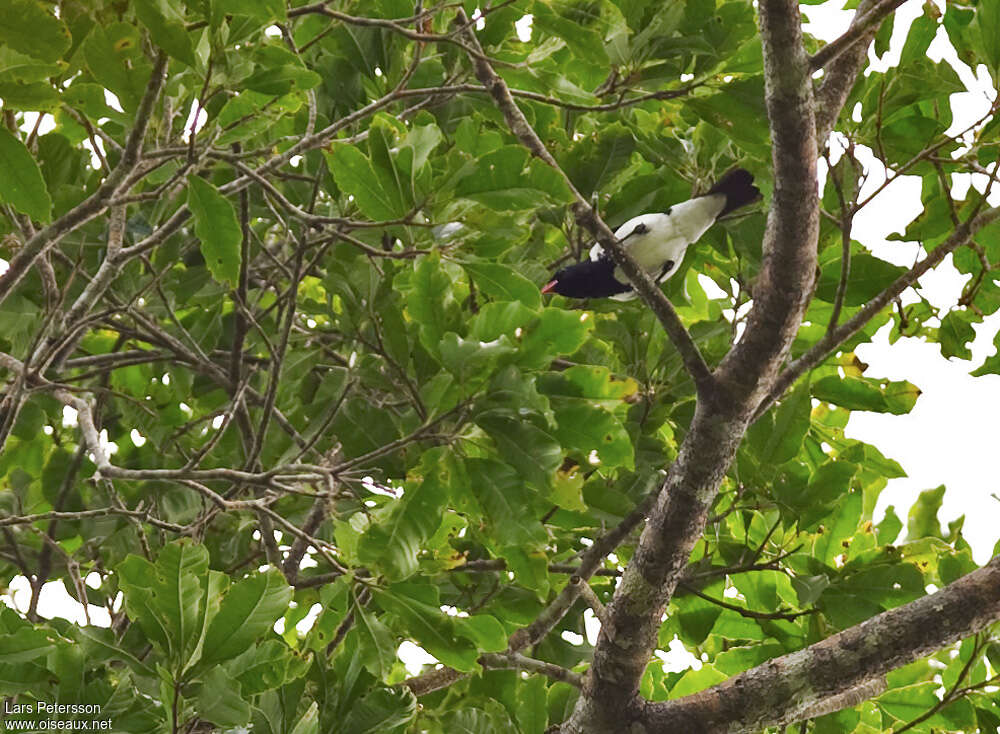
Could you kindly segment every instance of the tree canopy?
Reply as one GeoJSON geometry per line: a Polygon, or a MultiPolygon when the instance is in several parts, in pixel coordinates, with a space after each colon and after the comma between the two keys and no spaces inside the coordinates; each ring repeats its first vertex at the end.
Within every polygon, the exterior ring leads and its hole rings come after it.
{"type": "MultiPolygon", "coordinates": [[[[1000,1],[928,3],[907,31],[898,64],[865,73],[869,53],[886,54],[900,0],[860,0],[848,31],[827,45],[802,32],[800,6],[791,0],[508,0],[504,2],[205,0],[6,0],[0,14],[0,259],[0,580],[29,579],[29,602],[0,610],[0,692],[18,703],[59,702],[79,722],[109,719],[119,732],[251,731],[259,733],[776,731],[794,721],[810,732],[995,731],[1000,725],[1000,555],[979,569],[957,521],[943,528],[936,517],[946,488],[926,490],[906,516],[873,517],[880,491],[904,469],[875,446],[844,436],[851,411],[907,414],[920,396],[918,385],[870,377],[854,351],[881,329],[938,343],[943,356],[967,359],[975,325],[1000,308],[1000,210],[989,205],[1000,137],[996,103],[967,129],[954,131],[951,96],[966,89],[953,67],[926,57],[931,40],[944,36],[971,69],[1000,74],[1000,1]],[[626,256],[608,228],[699,194],[735,165],[751,170],[765,198],[710,229],[661,292],[626,256]],[[853,218],[902,175],[920,178],[922,210],[896,239],[921,246],[911,269],[880,260],[853,231],[853,218]],[[642,298],[627,304],[541,296],[551,268],[583,258],[595,238],[620,262],[642,298]],[[949,308],[934,307],[914,286],[948,257],[968,281],[949,308]],[[89,611],[86,625],[38,616],[41,588],[56,580],[89,611]],[[397,650],[409,640],[441,663],[409,674],[397,650]],[[701,664],[667,673],[656,653],[679,643],[701,664]],[[886,183],[872,191],[861,150],[888,170],[886,183]],[[964,173],[986,183],[957,197],[952,186],[964,173]],[[595,646],[585,638],[588,618],[601,623],[595,646]]],[[[30,707],[5,719],[50,720],[55,714],[30,707]]],[[[1000,374],[994,355],[975,374],[1000,374]]]]}

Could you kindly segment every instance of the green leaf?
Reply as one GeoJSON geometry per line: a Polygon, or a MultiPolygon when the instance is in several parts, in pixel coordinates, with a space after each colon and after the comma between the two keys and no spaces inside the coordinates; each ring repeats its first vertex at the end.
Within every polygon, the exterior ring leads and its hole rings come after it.
{"type": "Polygon", "coordinates": [[[763,77],[757,76],[732,81],[716,94],[686,100],[686,107],[734,142],[758,158],[766,159],[769,147],[766,110],[764,106],[763,77]]]}
{"type": "Polygon", "coordinates": [[[848,441],[848,445],[840,451],[840,458],[861,465],[864,470],[888,479],[906,477],[907,475],[899,463],[886,457],[874,446],[858,441],[848,441]]]}
{"type": "Polygon", "coordinates": [[[419,324],[421,341],[427,350],[434,354],[445,332],[452,330],[454,303],[451,286],[451,281],[441,262],[438,253],[421,257],[415,264],[410,282],[410,289],[406,295],[406,308],[411,318],[419,324]]]}
{"type": "Polygon", "coordinates": [[[228,14],[249,16],[261,23],[273,20],[284,21],[288,17],[285,3],[280,0],[216,0],[213,4],[213,11],[217,5],[217,12],[224,16],[228,14]]]}
{"type": "Polygon", "coordinates": [[[831,460],[822,464],[813,472],[806,489],[806,503],[826,503],[846,494],[851,480],[858,470],[858,466],[850,462],[839,460],[831,460]]]}
{"type": "Polygon", "coordinates": [[[730,648],[714,657],[713,666],[719,671],[728,676],[732,676],[752,668],[773,658],[778,657],[785,652],[783,647],[774,643],[767,643],[757,646],[743,646],[730,648]]]}
{"type": "Polygon", "coordinates": [[[480,414],[476,419],[476,423],[488,433],[493,440],[501,457],[517,470],[526,480],[541,490],[549,486],[551,475],[562,462],[562,453],[559,443],[547,432],[507,411],[501,410],[493,410],[480,414]]]}
{"type": "MultiPolygon", "coordinates": [[[[546,600],[551,586],[548,571],[548,557],[542,550],[530,551],[518,545],[501,549],[500,553],[505,560],[509,571],[514,574],[514,581],[523,587],[534,591],[540,602],[546,600]]],[[[534,545],[538,545],[537,539],[534,539],[534,545]]]]}
{"type": "Polygon", "coordinates": [[[513,731],[513,724],[510,720],[505,709],[494,701],[487,701],[488,711],[477,708],[466,708],[456,711],[450,711],[443,721],[444,730],[450,734],[494,734],[498,732],[513,731]]]}
{"type": "Polygon", "coordinates": [[[885,515],[883,519],[876,528],[878,542],[883,545],[895,543],[903,526],[902,522],[894,510],[894,506],[890,505],[885,509],[885,515]]]}
{"type": "Polygon", "coordinates": [[[291,599],[291,590],[284,578],[277,570],[271,569],[266,572],[256,574],[233,585],[222,599],[218,612],[211,621],[203,647],[201,664],[205,666],[233,658],[242,653],[270,629],[286,610],[291,599]]]}
{"type": "Polygon", "coordinates": [[[330,152],[325,152],[331,172],[339,188],[354,197],[355,202],[364,215],[375,221],[400,219],[408,213],[408,207],[404,205],[397,190],[386,190],[385,186],[387,175],[378,176],[371,160],[355,146],[344,143],[334,143],[330,152]]]}
{"type": "Polygon", "coordinates": [[[812,473],[804,488],[795,479],[785,484],[779,484],[775,486],[776,493],[781,501],[802,515],[801,521],[806,528],[824,521],[827,508],[847,494],[854,476],[858,470],[858,465],[842,460],[829,460],[818,466],[812,473]]]}
{"type": "Polygon", "coordinates": [[[58,94],[51,84],[41,82],[35,83],[8,82],[0,84],[0,96],[3,100],[5,108],[13,110],[43,111],[51,112],[57,109],[60,103],[60,99],[58,94]]]}
{"type": "Polygon", "coordinates": [[[935,694],[938,684],[929,681],[892,689],[881,696],[876,701],[877,705],[885,712],[895,719],[901,722],[909,722],[925,714],[939,704],[939,700],[935,694]]]}
{"type": "Polygon", "coordinates": [[[247,697],[279,687],[290,681],[300,677],[306,672],[309,661],[293,653],[283,640],[269,639],[260,644],[251,646],[243,653],[224,665],[239,681],[243,695],[247,697]]]}
{"type": "Polygon", "coordinates": [[[399,433],[388,412],[375,409],[363,399],[350,400],[337,411],[332,426],[341,443],[346,458],[356,458],[381,447],[399,437],[399,433]]]}
{"type": "Polygon", "coordinates": [[[507,649],[508,641],[508,636],[504,627],[497,618],[484,614],[478,614],[467,617],[456,618],[456,632],[474,642],[479,650],[486,652],[499,652],[507,649]]]}
{"type": "Polygon", "coordinates": [[[550,400],[557,424],[554,436],[564,448],[576,450],[586,455],[595,451],[601,466],[609,468],[622,466],[630,470],[634,469],[634,458],[632,440],[618,419],[609,412],[585,399],[561,398],[554,398],[550,400]]]}
{"type": "Polygon", "coordinates": [[[486,378],[498,360],[517,351],[505,335],[489,342],[465,339],[452,332],[447,332],[438,344],[442,365],[464,383],[476,387],[482,380],[473,378],[486,378]]]}
{"type": "Polygon", "coordinates": [[[546,536],[542,526],[525,512],[534,504],[534,494],[525,485],[514,469],[505,464],[491,459],[471,458],[465,460],[469,488],[482,511],[482,520],[501,544],[532,548],[544,543],[546,536]]]}
{"type": "Polygon", "coordinates": [[[0,201],[7,203],[39,222],[46,223],[50,221],[52,202],[38,166],[32,156],[21,142],[4,128],[0,128],[0,167],[3,171],[0,181],[0,201]]]}
{"type": "Polygon", "coordinates": [[[521,145],[510,145],[491,152],[479,158],[475,172],[459,181],[455,191],[457,195],[502,211],[536,208],[539,204],[566,202],[570,200],[569,190],[562,179],[554,170],[538,159],[529,159],[529,152],[521,145]]]}
{"type": "Polygon", "coordinates": [[[760,461],[779,464],[794,458],[798,453],[809,427],[811,409],[810,392],[808,380],[802,380],[789,395],[780,402],[775,412],[774,425],[774,433],[767,443],[760,461]]]}
{"type": "Polygon", "coordinates": [[[753,573],[739,574],[732,578],[733,584],[743,596],[749,609],[761,611],[773,611],[782,607],[796,604],[799,599],[792,586],[790,578],[782,572],[770,570],[762,570],[753,573]]]}
{"type": "Polygon", "coordinates": [[[155,564],[135,555],[128,556],[116,569],[120,586],[125,596],[125,608],[131,618],[137,621],[148,639],[158,644],[170,657],[179,670],[186,666],[201,638],[203,619],[203,590],[200,580],[206,577],[208,569],[208,552],[204,547],[187,542],[176,542],[162,548],[155,564]]]}
{"type": "Polygon", "coordinates": [[[846,569],[840,578],[831,579],[831,584],[823,593],[818,604],[829,621],[836,627],[842,629],[855,625],[885,610],[890,609],[925,595],[925,581],[919,570],[912,563],[896,563],[868,567],[846,569]]]}
{"type": "Polygon", "coordinates": [[[597,135],[576,142],[562,158],[560,162],[578,190],[586,197],[610,184],[615,175],[627,165],[635,148],[635,139],[631,131],[618,122],[601,128],[597,135]]]}
{"type": "Polygon", "coordinates": [[[698,670],[690,669],[686,671],[670,690],[670,698],[678,698],[692,694],[723,682],[729,677],[715,668],[711,663],[705,663],[698,670]]]}
{"type": "Polygon", "coordinates": [[[606,367],[593,365],[575,365],[559,372],[542,373],[538,378],[539,389],[549,395],[584,398],[595,404],[610,409],[620,406],[623,399],[636,393],[639,385],[631,378],[622,379],[606,367]]]}
{"type": "Polygon", "coordinates": [[[75,82],[63,93],[62,98],[65,103],[80,110],[90,117],[95,118],[105,117],[121,119],[121,114],[107,105],[104,93],[104,87],[98,84],[82,82],[75,82]]]}
{"type": "Polygon", "coordinates": [[[75,630],[75,637],[79,642],[86,655],[91,659],[102,657],[113,658],[125,662],[128,667],[135,675],[150,678],[154,678],[156,674],[154,670],[144,663],[115,641],[114,636],[110,629],[95,627],[80,627],[75,630]]]}
{"type": "Polygon", "coordinates": [[[0,45],[6,45],[15,50],[46,62],[53,62],[61,59],[71,44],[71,34],[63,21],[52,14],[40,3],[35,0],[4,0],[0,14],[0,45]]]}
{"type": "Polygon", "coordinates": [[[536,1],[532,6],[533,26],[539,30],[561,38],[578,59],[597,64],[608,64],[609,60],[604,45],[602,36],[596,29],[589,27],[599,21],[599,17],[595,17],[594,10],[601,6],[597,4],[588,4],[556,3],[536,1]]]}
{"type": "Polygon", "coordinates": [[[487,262],[462,262],[463,266],[482,291],[496,300],[505,301],[517,301],[532,309],[538,309],[541,304],[541,298],[538,286],[508,266],[487,262]]]}
{"type": "MultiPolygon", "coordinates": [[[[845,306],[860,306],[871,300],[906,271],[903,267],[897,266],[866,253],[852,255],[844,302],[845,306]]],[[[825,265],[822,269],[816,292],[817,297],[830,303],[834,302],[841,275],[842,262],[838,259],[825,265]]]]}
{"type": "Polygon", "coordinates": [[[196,65],[194,50],[191,40],[185,27],[185,19],[171,4],[168,0],[134,0],[132,6],[141,22],[146,26],[154,43],[159,46],[171,56],[192,67],[196,65]]]}
{"type": "Polygon", "coordinates": [[[373,590],[373,595],[380,607],[396,616],[407,631],[424,649],[443,663],[462,671],[470,672],[476,668],[477,651],[474,644],[456,635],[455,620],[441,611],[437,587],[411,583],[396,583],[383,590],[373,590]]]}
{"type": "Polygon", "coordinates": [[[46,630],[38,628],[32,629],[21,629],[14,634],[0,635],[0,655],[4,664],[13,664],[33,660],[46,655],[53,651],[59,640],[54,634],[46,630]]]}
{"type": "MultiPolygon", "coordinates": [[[[994,338],[993,344],[996,348],[995,353],[991,356],[986,358],[983,364],[978,368],[970,373],[972,376],[980,376],[988,374],[1000,374],[1000,331],[994,338]]],[[[0,311],[1,316],[3,311],[0,311]]]]}
{"type": "Polygon", "coordinates": [[[389,672],[392,665],[396,660],[396,641],[390,630],[373,614],[364,605],[354,604],[353,609],[355,622],[354,626],[360,642],[358,653],[367,669],[378,679],[383,679],[389,672]]]}
{"type": "Polygon", "coordinates": [[[748,432],[747,437],[754,450],[754,458],[762,466],[775,466],[789,461],[797,456],[810,426],[811,405],[809,380],[801,380],[797,385],[777,406],[762,417],[748,432]]]}
{"type": "Polygon", "coordinates": [[[308,709],[303,714],[296,723],[294,729],[292,729],[291,734],[318,734],[319,730],[319,716],[317,703],[315,701],[310,704],[308,709]]]}
{"type": "Polygon", "coordinates": [[[352,705],[350,711],[339,729],[344,734],[383,734],[411,721],[415,718],[417,710],[417,701],[411,691],[404,686],[389,688],[377,688],[366,695],[359,701],[352,705]]]}
{"type": "Polygon", "coordinates": [[[518,357],[519,364],[538,368],[549,365],[556,356],[572,354],[583,346],[593,327],[594,321],[589,312],[567,311],[556,308],[544,308],[538,320],[524,327],[521,348],[518,357]]]}
{"type": "Polygon", "coordinates": [[[515,712],[518,725],[522,734],[542,734],[548,725],[547,693],[545,679],[541,676],[533,676],[525,679],[518,681],[516,697],[515,712]]]}
{"type": "Polygon", "coordinates": [[[971,323],[981,321],[981,317],[968,310],[951,310],[941,321],[939,332],[939,339],[942,356],[946,358],[956,357],[967,360],[972,359],[972,353],[967,344],[974,340],[976,335],[971,323]]]}
{"type": "Polygon", "coordinates": [[[203,676],[196,688],[195,703],[197,712],[200,717],[221,727],[228,728],[242,726],[251,719],[251,705],[242,697],[240,684],[221,667],[216,666],[203,676]]]}
{"type": "Polygon", "coordinates": [[[1000,79],[1000,9],[995,2],[979,2],[976,6],[974,25],[978,31],[980,44],[985,57],[985,61],[990,70],[994,80],[1000,79]]]}
{"type": "Polygon", "coordinates": [[[397,127],[398,123],[395,119],[383,114],[377,114],[369,127],[368,147],[373,170],[383,190],[388,197],[394,210],[404,215],[413,208],[414,200],[413,182],[397,164],[397,138],[400,132],[397,127]]]}
{"type": "Polygon", "coordinates": [[[846,492],[836,505],[833,513],[826,515],[823,525],[823,530],[814,546],[814,557],[830,567],[835,567],[837,558],[842,555],[846,555],[850,540],[858,529],[861,520],[863,499],[861,492],[846,492]]]}
{"type": "Polygon", "coordinates": [[[876,55],[880,57],[884,55],[888,50],[894,26],[895,14],[891,14],[882,21],[879,27],[874,40],[874,50],[876,55]]]}
{"type": "Polygon", "coordinates": [[[811,576],[798,576],[791,579],[792,586],[795,591],[798,598],[798,606],[804,608],[813,606],[822,593],[830,584],[828,577],[822,574],[811,576]]]}
{"type": "MultiPolygon", "coordinates": [[[[48,420],[46,413],[36,402],[30,401],[24,403],[18,415],[17,420],[11,432],[15,436],[24,440],[29,441],[42,431],[48,420]]],[[[65,452],[53,455],[46,467],[46,475],[51,471],[62,474],[57,466],[50,470],[54,459],[63,467],[68,466],[70,456],[65,452]]],[[[46,494],[48,499],[53,500],[48,496],[51,492],[46,494]]],[[[56,484],[53,489],[57,488],[60,484],[56,484]]],[[[63,478],[59,475],[58,480],[63,478]]]]}
{"type": "Polygon", "coordinates": [[[812,397],[853,410],[866,410],[876,412],[886,412],[898,415],[908,413],[912,408],[920,394],[920,389],[906,381],[877,380],[870,378],[848,377],[842,378],[836,375],[830,375],[812,383],[812,397]]]}
{"type": "Polygon", "coordinates": [[[922,491],[910,509],[907,524],[907,540],[913,540],[926,537],[944,538],[937,516],[943,501],[946,486],[941,485],[936,488],[922,491]]]}
{"type": "Polygon", "coordinates": [[[412,159],[409,172],[411,176],[423,169],[430,159],[430,155],[444,139],[441,129],[435,124],[415,125],[409,130],[401,142],[402,146],[412,149],[412,159]]]}
{"type": "Polygon", "coordinates": [[[243,237],[241,228],[232,204],[210,183],[198,176],[189,176],[188,181],[188,204],[195,221],[194,229],[200,241],[200,247],[207,267],[216,281],[233,288],[238,284],[241,265],[241,246],[243,237]]]}
{"type": "Polygon", "coordinates": [[[418,556],[424,544],[434,533],[440,524],[442,512],[448,500],[450,475],[444,461],[434,461],[429,454],[425,458],[427,473],[422,481],[412,486],[408,484],[402,498],[378,513],[373,524],[361,538],[358,547],[358,556],[362,563],[380,568],[391,580],[402,580],[414,574],[418,566],[418,556]]]}
{"type": "Polygon", "coordinates": [[[92,28],[83,45],[84,57],[88,67],[96,81],[114,93],[119,99],[124,110],[131,111],[138,107],[150,78],[152,69],[151,64],[141,55],[141,40],[138,29],[130,24],[119,22],[105,26],[98,24],[92,28]]]}
{"type": "Polygon", "coordinates": [[[222,145],[249,138],[265,132],[285,116],[293,114],[301,108],[304,102],[302,93],[292,93],[275,99],[274,95],[257,92],[250,90],[244,90],[239,94],[230,98],[220,110],[216,119],[217,124],[225,130],[218,138],[217,144],[222,145]]]}
{"type": "Polygon", "coordinates": [[[318,73],[305,67],[297,56],[282,46],[275,44],[265,44],[257,47],[254,53],[255,71],[242,82],[248,90],[277,97],[314,88],[321,83],[322,79],[318,73]]]}
{"type": "MultiPolygon", "coordinates": [[[[698,596],[689,596],[678,610],[676,617],[681,638],[685,644],[700,645],[712,630],[724,609],[708,600],[698,596]]],[[[721,598],[724,588],[724,583],[714,583],[701,590],[709,596],[716,598],[721,598]]]]}

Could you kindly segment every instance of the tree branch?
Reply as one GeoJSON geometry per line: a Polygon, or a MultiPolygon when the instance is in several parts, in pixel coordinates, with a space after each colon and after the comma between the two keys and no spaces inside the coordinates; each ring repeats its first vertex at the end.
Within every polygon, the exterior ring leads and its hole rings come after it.
{"type": "Polygon", "coordinates": [[[772,660],[709,689],[674,701],[648,704],[642,715],[647,732],[750,732],[788,724],[817,714],[823,702],[840,701],[846,706],[857,702],[850,693],[871,685],[869,696],[877,693],[878,679],[885,673],[978,632],[1000,618],[1000,555],[984,566],[934,593],[883,613],[802,650],[772,660]]]}
{"type": "MultiPolygon", "coordinates": [[[[533,623],[516,631],[510,636],[508,644],[508,655],[540,642],[566,614],[580,596],[582,586],[595,573],[605,557],[619,545],[645,517],[656,498],[656,491],[649,493],[616,527],[595,541],[580,557],[580,563],[572,580],[566,584],[556,599],[540,613],[533,623]]],[[[442,667],[409,679],[401,683],[419,696],[444,688],[465,677],[465,674],[448,667],[442,667]]]]}
{"type": "MultiPolygon", "coordinates": [[[[715,387],[715,381],[698,348],[685,328],[674,308],[652,278],[631,258],[606,224],[577,190],[570,179],[550,154],[516,104],[507,85],[484,56],[470,54],[477,78],[487,89],[504,116],[509,128],[533,154],[554,169],[562,178],[575,199],[572,208],[578,224],[591,233],[622,270],[644,302],[655,314],[680,354],[686,369],[691,376],[700,395],[709,395],[715,387]]],[[[481,52],[478,40],[472,32],[466,32],[470,46],[481,52]]],[[[467,17],[461,8],[457,15],[459,22],[467,25],[467,17]]]]}
{"type": "Polygon", "coordinates": [[[580,594],[594,613],[598,620],[602,625],[607,624],[606,609],[605,607],[588,583],[576,576],[570,578],[570,584],[580,585],[580,594]]]}
{"type": "Polygon", "coordinates": [[[590,671],[573,715],[563,728],[565,734],[622,731],[640,717],[644,704],[638,694],[638,684],[649,660],[665,608],[681,578],[695,543],[702,535],[708,514],[724,475],[732,461],[760,395],[766,393],[798,329],[812,289],[819,224],[816,184],[816,150],[812,88],[808,59],[803,48],[798,3],[791,0],[763,0],[759,5],[760,27],[765,63],[765,93],[773,147],[775,187],[764,240],[764,261],[755,290],[756,298],[743,336],[715,372],[718,388],[714,399],[699,398],[690,428],[634,554],[608,608],[608,624],[602,627],[590,671]]]}
{"type": "Polygon", "coordinates": [[[864,10],[859,6],[849,28],[843,34],[826,45],[810,58],[810,64],[812,69],[819,69],[824,67],[839,56],[843,52],[856,44],[863,46],[865,53],[882,20],[903,4],[906,0],[884,0],[864,10]]]}
{"type": "Polygon", "coordinates": [[[816,140],[821,143],[827,139],[847,98],[868,58],[868,48],[875,36],[882,20],[897,7],[902,4],[902,0],[861,0],[850,25],[843,37],[848,39],[842,45],[839,38],[820,51],[812,59],[813,68],[824,67],[823,79],[816,93],[816,140]],[[824,63],[816,65],[817,56],[824,63]],[[830,53],[825,50],[834,46],[830,53]]]}
{"type": "MultiPolygon", "coordinates": [[[[613,529],[597,540],[580,556],[580,565],[574,577],[585,583],[594,574],[604,558],[616,548],[649,513],[658,495],[658,491],[652,491],[613,529]]],[[[548,634],[580,596],[579,583],[567,583],[560,594],[536,619],[533,623],[511,635],[509,646],[509,650],[519,650],[538,643],[548,634]]]]}
{"type": "Polygon", "coordinates": [[[754,303],[742,338],[725,358],[715,374],[736,399],[767,389],[794,339],[812,291],[815,274],[819,226],[814,105],[808,61],[803,50],[798,4],[787,0],[773,0],[760,4],[760,26],[765,62],[765,99],[770,124],[775,185],[763,243],[764,259],[754,290],[754,303]]]}
{"type": "Polygon", "coordinates": [[[777,619],[790,621],[802,616],[815,613],[816,610],[808,610],[796,612],[781,611],[767,612],[756,611],[712,597],[686,582],[680,581],[677,586],[682,590],[692,594],[712,604],[734,612],[745,618],[752,619],[773,620],[777,619]]]}
{"type": "Polygon", "coordinates": [[[42,253],[54,245],[64,236],[102,213],[122,184],[138,164],[141,145],[152,114],[153,106],[163,85],[167,61],[167,55],[161,52],[155,62],[149,82],[136,114],[136,119],[119,163],[92,195],[51,224],[34,234],[10,260],[8,269],[0,278],[0,304],[4,301],[42,253]]]}
{"type": "Polygon", "coordinates": [[[479,658],[479,662],[486,668],[499,669],[518,669],[541,674],[558,681],[567,683],[577,688],[582,686],[582,675],[557,665],[525,656],[515,652],[506,653],[486,653],[479,658]]]}
{"type": "Polygon", "coordinates": [[[807,351],[789,364],[785,370],[781,372],[768,393],[757,408],[756,417],[764,413],[800,376],[825,360],[837,347],[855,334],[905,290],[915,284],[921,276],[941,262],[947,255],[968,242],[977,231],[1000,218],[1000,206],[982,212],[972,217],[957,228],[952,235],[912,268],[898,278],[888,287],[862,307],[853,317],[829,331],[807,351]]]}

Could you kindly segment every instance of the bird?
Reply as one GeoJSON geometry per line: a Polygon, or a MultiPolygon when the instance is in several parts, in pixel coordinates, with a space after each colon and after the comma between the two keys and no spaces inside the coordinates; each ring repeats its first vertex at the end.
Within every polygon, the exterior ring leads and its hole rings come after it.
{"type": "MultiPolygon", "coordinates": [[[[671,206],[664,212],[642,214],[627,221],[614,232],[615,236],[642,268],[659,284],[670,277],[682,260],[687,247],[699,239],[720,217],[756,201],[762,195],[754,183],[752,174],[740,167],[725,175],[704,194],[671,206]]],[[[609,297],[621,301],[630,300],[636,296],[631,283],[599,243],[590,249],[589,259],[558,270],[541,289],[541,294],[554,293],[576,299],[609,297]]]]}

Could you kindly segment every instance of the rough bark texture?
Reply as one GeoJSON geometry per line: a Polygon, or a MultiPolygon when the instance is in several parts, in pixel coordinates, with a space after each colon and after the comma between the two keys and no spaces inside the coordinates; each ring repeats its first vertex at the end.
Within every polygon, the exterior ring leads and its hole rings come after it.
{"type": "Polygon", "coordinates": [[[765,64],[766,100],[771,126],[776,184],[764,242],[765,258],[756,290],[759,294],[743,337],[716,371],[717,384],[709,394],[700,396],[691,428],[668,475],[657,504],[607,612],[608,623],[602,627],[590,670],[573,716],[563,727],[563,732],[619,732],[641,726],[644,706],[638,694],[639,681],[652,653],[662,615],[705,524],[708,512],[757,405],[772,383],[799,326],[811,292],[815,270],[818,229],[818,204],[816,188],[815,120],[809,60],[803,48],[798,4],[789,0],[766,0],[759,5],[765,64]]]}
{"type": "Polygon", "coordinates": [[[769,387],[795,336],[812,290],[816,264],[816,245],[819,228],[818,198],[816,179],[816,134],[813,93],[808,60],[803,47],[798,3],[771,0],[760,4],[759,13],[765,65],[765,100],[771,129],[773,166],[775,183],[764,241],[764,261],[754,289],[755,299],[744,336],[723,361],[716,373],[738,400],[769,387]]]}
{"type": "MultiPolygon", "coordinates": [[[[673,340],[698,387],[698,402],[690,429],[656,499],[637,549],[607,609],[599,608],[602,625],[591,668],[584,678],[576,709],[561,729],[564,734],[741,732],[790,723],[855,704],[884,690],[883,673],[980,630],[1000,615],[1000,558],[936,594],[876,617],[803,650],[778,658],[698,694],[662,703],[647,703],[638,693],[639,682],[654,649],[662,615],[681,578],[695,543],[701,537],[711,505],[749,424],[801,374],[869,320],[896,294],[941,258],[929,258],[880,296],[881,301],[831,332],[821,344],[778,377],[813,291],[819,223],[816,162],[818,146],[827,138],[867,58],[867,49],[879,25],[903,0],[861,0],[853,23],[844,35],[810,60],[803,49],[799,5],[793,0],[759,0],[759,19],[765,66],[765,96],[771,132],[775,186],[763,245],[764,259],[756,284],[754,305],[741,340],[711,374],[668,303],[626,256],[592,208],[577,193],[574,211],[581,226],[591,231],[620,264],[673,340]],[[810,71],[823,66],[824,76],[815,93],[810,71]]],[[[478,77],[503,112],[508,125],[530,151],[565,176],[518,109],[503,80],[481,53],[471,56],[478,77]]],[[[579,595],[571,582],[538,623],[511,636],[509,654],[540,639],[579,595]]],[[[955,242],[966,242],[971,232],[1000,216],[992,209],[975,215],[953,235],[955,242]]],[[[445,671],[435,671],[426,690],[433,690],[454,681],[445,671]]],[[[474,36],[468,34],[474,51],[479,48],[474,36]]]]}
{"type": "MultiPolygon", "coordinates": [[[[856,37],[854,43],[839,51],[835,58],[825,65],[822,81],[816,93],[816,120],[817,140],[821,145],[825,142],[834,126],[842,108],[861,71],[867,63],[868,49],[877,32],[880,22],[901,4],[902,0],[861,0],[849,29],[844,35],[856,37]]],[[[817,55],[823,54],[822,49],[817,55]]]]}
{"type": "Polygon", "coordinates": [[[819,702],[839,695],[842,691],[878,681],[882,674],[978,632],[1000,617],[1000,555],[983,567],[937,592],[877,616],[807,648],[769,661],[710,689],[677,700],[646,705],[637,731],[648,733],[684,732],[690,734],[752,732],[764,727],[788,724],[808,716],[819,702]]]}

